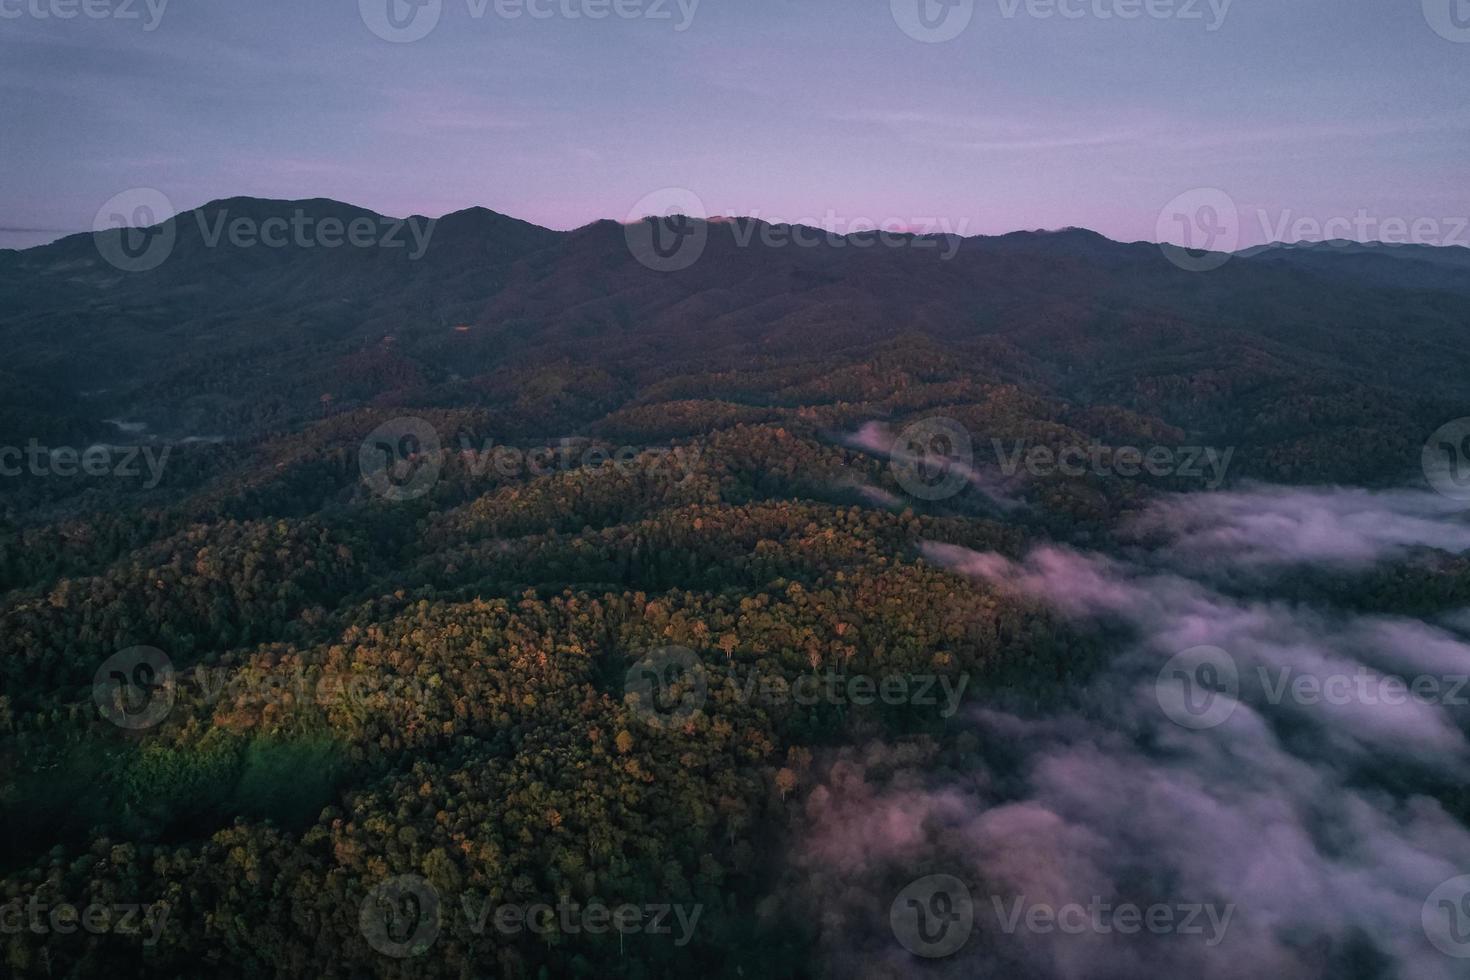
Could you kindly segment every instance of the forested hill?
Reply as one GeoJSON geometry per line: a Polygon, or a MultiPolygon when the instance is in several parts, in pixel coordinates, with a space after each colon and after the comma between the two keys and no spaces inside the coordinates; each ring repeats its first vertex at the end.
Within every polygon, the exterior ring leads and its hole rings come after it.
{"type": "MultiPolygon", "coordinates": [[[[1117,554],[1139,546],[1129,523],[1166,494],[1225,488],[1244,480],[1422,482],[1421,447],[1438,426],[1465,413],[1470,302],[1453,262],[1411,290],[1369,274],[1335,275],[1326,258],[1238,257],[1207,273],[1183,270],[1157,249],[1074,230],[976,239],[871,236],[795,245],[786,231],[733,220],[697,225],[704,249],[681,269],[659,269],[640,230],[606,222],[560,234],[481,210],[442,218],[423,249],[353,246],[230,244],[229,220],[258,232],[306,218],[386,232],[394,220],[329,202],[230,201],[178,217],[169,253],[150,270],[124,271],[91,235],[0,257],[0,450],[0,582],[0,904],[166,908],[155,934],[0,931],[1,973],[21,977],[610,977],[831,975],[832,935],[885,917],[893,895],[850,878],[867,822],[824,821],[830,808],[875,796],[867,779],[914,798],[916,771],[1002,799],[1016,779],[1006,739],[982,742],[963,723],[976,705],[1025,713],[1077,702],[1124,626],[1082,630],[1043,603],[953,570],[933,555],[985,553],[989,568],[1057,543],[1117,554]],[[686,932],[488,931],[467,911],[566,902],[701,910],[686,932]],[[433,931],[375,931],[396,881],[443,904],[433,931]],[[792,694],[833,677],[904,694],[856,699],[792,694]],[[851,835],[834,856],[811,850],[818,830],[851,835]]],[[[1296,573],[1279,590],[1290,598],[1423,616],[1470,604],[1470,563],[1410,538],[1388,566],[1355,579],[1296,573]]],[[[1423,792],[1460,820],[1470,811],[1461,786],[1393,768],[1383,794],[1423,792]]]]}
{"type": "MultiPolygon", "coordinates": [[[[1470,310],[1464,249],[1308,248],[1255,250],[1206,273],[1181,269],[1154,245],[1117,243],[1079,229],[966,239],[869,234],[844,237],[745,220],[698,223],[695,260],[651,269],[628,228],[608,221],[560,234],[478,208],[430,220],[387,218],[337,202],[230,199],[181,214],[138,241],[151,250],[140,268],[121,269],[111,261],[125,232],[79,235],[23,252],[0,253],[0,431],[102,438],[114,434],[100,419],[141,420],[158,437],[249,436],[298,428],[323,416],[386,406],[484,408],[544,434],[592,428],[610,413],[647,403],[650,385],[678,377],[683,390],[711,400],[795,407],[783,381],[731,382],[774,363],[814,378],[885,352],[944,375],[1009,383],[1081,406],[1117,406],[1220,439],[1274,446],[1278,456],[1313,455],[1333,440],[1392,446],[1465,398],[1470,352],[1460,338],[1470,310]],[[346,238],[354,222],[365,223],[362,238],[346,238]]],[[[1351,468],[1374,459],[1393,466],[1369,448],[1351,468]]],[[[1305,457],[1282,465],[1322,468],[1305,457]]]]}

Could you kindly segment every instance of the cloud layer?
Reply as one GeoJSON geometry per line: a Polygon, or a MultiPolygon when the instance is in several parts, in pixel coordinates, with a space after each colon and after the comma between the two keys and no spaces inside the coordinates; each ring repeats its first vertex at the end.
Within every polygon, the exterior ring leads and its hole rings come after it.
{"type": "Polygon", "coordinates": [[[1257,487],[1243,492],[1164,500],[1139,522],[1157,547],[1129,562],[1048,546],[1017,562],[946,545],[927,545],[927,557],[971,578],[1044,604],[1084,624],[1107,621],[1130,636],[1127,647],[1085,693],[1086,713],[1024,718],[981,708],[968,719],[979,753],[960,764],[904,756],[914,749],[877,747],[842,758],[808,801],[807,834],[796,856],[833,962],[860,975],[1001,977],[1120,978],[1191,976],[1200,980],[1363,976],[1444,980],[1465,975],[1465,963],[1434,948],[1420,923],[1427,898],[1442,882],[1470,872],[1470,832],[1430,791],[1465,778],[1470,762],[1463,708],[1451,703],[1453,679],[1470,671],[1470,647],[1463,636],[1420,620],[1296,606],[1269,594],[1225,595],[1210,584],[1216,573],[1322,562],[1360,567],[1422,547],[1463,552],[1470,544],[1459,509],[1423,494],[1257,487]],[[967,881],[975,901],[975,932],[960,952],[929,964],[885,943],[887,900],[910,880],[939,872],[967,881]],[[1007,927],[1004,913],[1018,899],[1028,906],[1126,902],[1207,906],[1224,919],[1223,939],[1211,944],[1211,931],[1127,934],[1090,928],[1075,934],[1007,927]],[[1235,686],[1212,693],[1174,684],[1166,667],[1189,673],[1217,654],[1186,653],[1204,647],[1224,652],[1235,686]],[[1430,698],[1390,698],[1396,681],[1430,675],[1443,682],[1430,698]],[[1182,699],[1204,696],[1214,702],[1205,727],[1180,712],[1182,699]]]}
{"type": "Polygon", "coordinates": [[[1176,496],[1155,504],[1135,523],[1134,530],[1143,535],[1163,535],[1167,540],[1166,557],[1198,564],[1214,562],[1250,568],[1310,563],[1356,568],[1405,554],[1414,548],[1434,548],[1456,553],[1470,549],[1470,518],[1464,503],[1423,491],[1371,491],[1353,488],[1292,488],[1252,485],[1240,491],[1176,496]]]}

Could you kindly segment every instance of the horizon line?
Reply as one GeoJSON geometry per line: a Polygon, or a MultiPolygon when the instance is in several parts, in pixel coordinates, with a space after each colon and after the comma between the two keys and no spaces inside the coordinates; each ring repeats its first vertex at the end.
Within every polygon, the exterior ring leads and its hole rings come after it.
{"type": "MultiPolygon", "coordinates": [[[[941,230],[928,232],[879,227],[841,232],[819,225],[749,214],[721,214],[705,216],[676,212],[661,216],[650,214],[631,220],[601,217],[570,228],[553,228],[480,205],[469,205],[434,217],[416,212],[402,216],[389,214],[350,202],[327,197],[282,198],[235,195],[211,200],[192,208],[181,209],[163,220],[151,225],[127,225],[131,228],[158,227],[181,216],[237,202],[289,205],[329,204],[354,209],[376,217],[399,221],[423,220],[437,222],[473,212],[483,212],[556,235],[572,235],[598,225],[609,223],[624,227],[657,217],[681,217],[712,224],[722,224],[746,221],[777,227],[807,228],[843,238],[874,234],[909,235],[916,237],[956,238],[967,241],[1004,238],[1017,235],[1052,235],[1081,232],[1120,246],[1172,247],[1201,252],[1213,251],[1146,239],[1123,241],[1082,225],[1065,225],[1053,228],[1017,228],[999,233],[966,235],[941,230]]],[[[1237,248],[1220,254],[1242,255],[1278,247],[1344,247],[1353,245],[1392,248],[1411,246],[1436,249],[1470,249],[1470,246],[1447,243],[1439,244],[1334,238],[1324,239],[1275,240],[1237,248]]],[[[0,225],[0,234],[55,234],[57,238],[20,248],[0,247],[0,252],[25,252],[52,246],[70,238],[97,234],[106,229],[64,231],[59,229],[0,225]]],[[[872,221],[865,217],[853,220],[872,221]]]]}

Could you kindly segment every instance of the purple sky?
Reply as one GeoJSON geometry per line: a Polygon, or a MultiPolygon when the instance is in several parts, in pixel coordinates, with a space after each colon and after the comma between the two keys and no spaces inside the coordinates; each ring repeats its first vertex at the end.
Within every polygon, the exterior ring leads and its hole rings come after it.
{"type": "Polygon", "coordinates": [[[1237,210],[1237,244],[1305,237],[1332,218],[1341,237],[1381,238],[1384,222],[1418,223],[1418,240],[1470,245],[1459,219],[1470,214],[1470,0],[973,0],[865,0],[525,0],[422,0],[419,11],[393,0],[409,32],[434,27],[420,40],[390,44],[383,0],[181,2],[97,0],[0,0],[1,248],[30,245],[91,226],[101,204],[132,187],[158,188],[180,209],[230,195],[337,198],[390,214],[440,214],[476,204],[552,227],[571,228],[601,217],[624,218],[645,196],[671,186],[692,190],[711,214],[748,213],[845,229],[880,222],[974,234],[1079,224],[1123,240],[1155,239],[1165,205],[1194,188],[1220,188],[1237,210]],[[940,33],[965,28],[949,41],[923,43],[915,7],[922,1],[940,33]]]}

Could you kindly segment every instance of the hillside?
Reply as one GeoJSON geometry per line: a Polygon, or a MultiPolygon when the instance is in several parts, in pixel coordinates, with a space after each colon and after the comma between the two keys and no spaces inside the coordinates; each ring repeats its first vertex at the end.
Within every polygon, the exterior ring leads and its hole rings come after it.
{"type": "MultiPolygon", "coordinates": [[[[1341,731],[1264,707],[1227,751],[1139,711],[1136,701],[1184,635],[1265,657],[1303,654],[1326,636],[1369,662],[1462,652],[1444,618],[1470,605],[1470,543],[1458,505],[1423,491],[1293,489],[1317,481],[1420,485],[1424,440],[1466,405],[1470,300],[1457,262],[1413,259],[1413,289],[1383,270],[1407,260],[1375,253],[1240,256],[1207,275],[1179,270],[1156,248],[1073,230],[986,238],[777,244],[791,230],[714,221],[699,260],[675,273],[641,265],[625,227],[607,222],[560,234],[477,209],[439,220],[424,249],[208,244],[221,219],[395,222],[339,203],[235,200],[178,216],[170,255],[151,272],[121,273],[87,235],[0,257],[0,447],[41,446],[0,488],[0,822],[0,900],[137,904],[153,911],[138,935],[0,934],[7,975],[89,977],[841,976],[922,969],[889,936],[889,907],[907,881],[952,870],[1010,895],[1033,869],[1144,900],[1174,887],[1243,906],[1228,957],[1168,946],[1176,976],[1274,975],[1448,976],[1397,945],[1420,899],[1382,914],[1281,899],[1266,871],[1218,882],[1190,862],[1269,806],[1289,832],[1291,871],[1329,896],[1355,886],[1412,895],[1446,855],[1470,854],[1458,731],[1346,719],[1341,731]],[[676,908],[669,931],[489,930],[474,910],[558,904],[676,908]],[[1200,834],[1178,852],[1152,844],[1171,826],[1200,834]],[[100,449],[101,471],[64,461],[100,449]]],[[[980,927],[954,974],[1049,977],[1012,938],[980,927]]]]}

